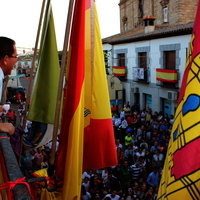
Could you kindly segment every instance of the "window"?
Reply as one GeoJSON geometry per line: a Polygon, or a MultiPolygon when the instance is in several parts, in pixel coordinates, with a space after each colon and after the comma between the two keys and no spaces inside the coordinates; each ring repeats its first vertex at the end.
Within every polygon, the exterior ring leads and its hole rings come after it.
{"type": "Polygon", "coordinates": [[[164,7],[166,8],[163,8],[163,22],[166,23],[168,22],[168,7],[164,7]]]}
{"type": "MultiPolygon", "coordinates": [[[[165,51],[163,52],[164,54],[164,69],[173,70],[177,69],[176,68],[176,51],[165,51]]],[[[170,87],[174,88],[175,87],[175,83],[165,82],[163,82],[163,86],[170,87]]]]}
{"type": "Polygon", "coordinates": [[[176,65],[176,61],[175,63],[176,57],[176,52],[174,51],[164,51],[164,67],[165,69],[174,70],[176,65]]]}
{"type": "Polygon", "coordinates": [[[125,54],[123,53],[117,55],[118,63],[119,68],[120,66],[122,66],[120,67],[125,66],[125,54]]]}
{"type": "Polygon", "coordinates": [[[138,80],[143,82],[147,82],[147,52],[139,52],[138,55],[138,80]]]}
{"type": "Polygon", "coordinates": [[[135,79],[136,77],[136,81],[143,83],[149,83],[149,73],[150,60],[149,56],[150,48],[149,46],[144,46],[142,47],[138,47],[135,49],[137,58],[135,59],[136,63],[136,67],[133,68],[133,75],[135,79]],[[138,76],[139,74],[139,78],[138,76]]]}
{"type": "Polygon", "coordinates": [[[127,23],[125,23],[124,22],[123,27],[124,33],[127,29],[127,23]]]}

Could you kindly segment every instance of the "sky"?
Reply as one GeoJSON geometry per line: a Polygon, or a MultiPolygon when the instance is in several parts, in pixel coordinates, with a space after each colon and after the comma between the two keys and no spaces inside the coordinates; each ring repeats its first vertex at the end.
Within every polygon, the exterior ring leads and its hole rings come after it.
{"type": "MultiPolygon", "coordinates": [[[[1,25],[0,32],[0,36],[4,36],[9,37],[15,40],[18,47],[24,47],[31,48],[35,46],[35,42],[37,33],[39,20],[41,9],[42,4],[42,0],[7,0],[5,1],[1,1],[0,23],[1,25]]],[[[104,38],[116,34],[120,32],[119,23],[119,5],[118,7],[119,0],[96,0],[97,9],[98,13],[99,20],[101,33],[102,38],[104,38]]],[[[66,26],[67,15],[69,0],[51,0],[52,4],[56,34],[57,42],[58,46],[58,50],[62,50],[66,26]]]]}

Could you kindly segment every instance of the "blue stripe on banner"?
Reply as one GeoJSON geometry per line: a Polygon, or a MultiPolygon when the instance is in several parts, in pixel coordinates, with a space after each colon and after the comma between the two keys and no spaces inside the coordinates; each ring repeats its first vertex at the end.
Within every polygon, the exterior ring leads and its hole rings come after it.
{"type": "Polygon", "coordinates": [[[19,78],[20,77],[24,77],[26,75],[24,74],[19,74],[21,75],[14,76],[10,76],[9,79],[19,78]]]}
{"type": "Polygon", "coordinates": [[[119,100],[110,100],[110,105],[122,105],[123,102],[122,99],[117,99],[119,100]]]}

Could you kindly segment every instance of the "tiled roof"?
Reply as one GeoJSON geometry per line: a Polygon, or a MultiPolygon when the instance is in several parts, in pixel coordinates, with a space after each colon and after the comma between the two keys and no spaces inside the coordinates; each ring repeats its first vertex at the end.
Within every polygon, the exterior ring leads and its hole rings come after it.
{"type": "Polygon", "coordinates": [[[108,43],[109,44],[117,44],[128,43],[136,41],[150,40],[151,39],[162,38],[166,37],[182,35],[191,34],[193,29],[194,22],[191,22],[186,24],[172,25],[156,25],[155,28],[154,32],[144,33],[144,27],[140,27],[123,33],[118,34],[105,38],[103,38],[102,43],[104,44],[108,43]]]}

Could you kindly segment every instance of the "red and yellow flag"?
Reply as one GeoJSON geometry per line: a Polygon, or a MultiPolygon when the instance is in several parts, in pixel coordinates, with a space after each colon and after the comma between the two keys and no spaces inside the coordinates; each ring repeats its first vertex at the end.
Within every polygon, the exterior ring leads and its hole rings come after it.
{"type": "Polygon", "coordinates": [[[112,67],[113,69],[113,75],[118,76],[125,76],[126,74],[126,67],[112,67]]]}
{"type": "Polygon", "coordinates": [[[161,69],[156,69],[156,80],[166,82],[176,83],[178,80],[178,75],[177,70],[173,70],[161,69]]]}
{"type": "Polygon", "coordinates": [[[158,196],[157,200],[173,200],[177,199],[186,200],[192,200],[200,199],[200,160],[198,157],[200,153],[200,147],[199,149],[200,139],[200,78],[200,33],[199,29],[200,25],[200,3],[199,1],[197,13],[190,45],[190,50],[189,55],[187,61],[179,97],[178,107],[177,107],[169,145],[159,189],[158,196]]]}
{"type": "Polygon", "coordinates": [[[99,27],[96,10],[94,1],[88,0],[76,0],[74,8],[70,44],[70,49],[68,54],[67,71],[67,84],[64,96],[64,104],[61,127],[60,138],[60,142],[58,154],[56,174],[59,179],[64,179],[63,190],[63,195],[62,199],[80,199],[80,192],[83,170],[90,169],[99,169],[105,167],[113,166],[117,165],[113,128],[112,124],[107,83],[104,59],[99,27]]]}

